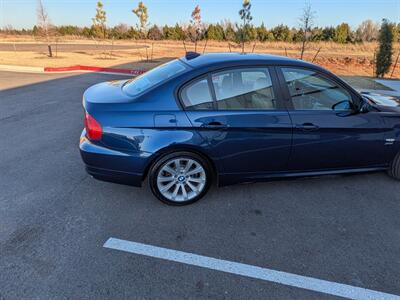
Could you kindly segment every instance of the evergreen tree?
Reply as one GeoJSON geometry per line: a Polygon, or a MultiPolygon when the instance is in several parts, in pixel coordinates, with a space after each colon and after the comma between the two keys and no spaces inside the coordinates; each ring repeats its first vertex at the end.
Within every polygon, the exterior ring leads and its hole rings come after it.
{"type": "Polygon", "coordinates": [[[335,37],[335,28],[331,26],[329,27],[325,27],[322,31],[322,35],[321,39],[324,41],[334,41],[335,37]]]}
{"type": "Polygon", "coordinates": [[[383,77],[388,72],[392,62],[393,46],[394,35],[393,33],[394,29],[394,25],[390,23],[387,19],[383,19],[378,39],[379,43],[379,49],[377,54],[376,63],[376,73],[377,77],[383,77]]]}
{"type": "Polygon", "coordinates": [[[37,25],[34,25],[32,29],[32,34],[35,36],[39,35],[39,29],[37,25]]]}
{"type": "Polygon", "coordinates": [[[217,24],[217,25],[210,24],[206,32],[206,38],[211,40],[215,40],[222,41],[224,38],[224,31],[221,25],[217,24]]]}
{"type": "Polygon", "coordinates": [[[113,38],[118,39],[127,39],[129,30],[128,25],[121,23],[112,28],[109,33],[113,38]]]}
{"type": "Polygon", "coordinates": [[[224,40],[229,41],[233,41],[235,38],[236,34],[234,28],[230,22],[226,27],[224,31],[224,40]]]}
{"type": "Polygon", "coordinates": [[[224,29],[218,22],[215,27],[216,35],[217,40],[221,41],[224,40],[224,29]]]}
{"type": "Polygon", "coordinates": [[[184,40],[185,38],[185,33],[181,26],[177,23],[176,23],[175,27],[173,29],[175,38],[173,39],[180,40],[184,40]]]}
{"type": "Polygon", "coordinates": [[[291,29],[292,41],[297,43],[298,42],[302,42],[304,37],[304,33],[302,29],[291,28],[293,29],[291,29]]]}
{"type": "Polygon", "coordinates": [[[311,40],[314,41],[319,41],[323,40],[323,29],[319,27],[315,27],[312,29],[311,40]]]}
{"type": "Polygon", "coordinates": [[[149,29],[147,37],[152,40],[161,40],[163,37],[163,35],[160,29],[156,24],[149,29]]]}
{"type": "Polygon", "coordinates": [[[274,37],[274,40],[278,41],[282,41],[291,42],[292,40],[292,34],[288,26],[281,24],[271,29],[271,31],[274,37]]]}
{"type": "Polygon", "coordinates": [[[256,30],[257,30],[257,38],[260,42],[264,42],[268,40],[268,31],[263,22],[256,30]]]}
{"type": "Polygon", "coordinates": [[[128,31],[127,35],[129,39],[138,39],[142,38],[142,35],[140,31],[136,28],[132,26],[131,26],[128,31]]]}
{"type": "Polygon", "coordinates": [[[351,39],[351,31],[350,27],[347,23],[343,23],[339,25],[338,25],[335,30],[335,36],[334,38],[335,42],[342,43],[346,43],[350,41],[351,39]]]}

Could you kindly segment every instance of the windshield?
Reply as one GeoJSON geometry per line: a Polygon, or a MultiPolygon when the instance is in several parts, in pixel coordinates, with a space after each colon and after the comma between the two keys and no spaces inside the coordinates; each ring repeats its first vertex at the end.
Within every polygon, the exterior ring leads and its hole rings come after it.
{"type": "Polygon", "coordinates": [[[135,96],[162,82],[179,74],[186,70],[186,66],[177,59],[159,66],[141,75],[130,80],[125,84],[123,88],[124,92],[131,96],[135,96]]]}

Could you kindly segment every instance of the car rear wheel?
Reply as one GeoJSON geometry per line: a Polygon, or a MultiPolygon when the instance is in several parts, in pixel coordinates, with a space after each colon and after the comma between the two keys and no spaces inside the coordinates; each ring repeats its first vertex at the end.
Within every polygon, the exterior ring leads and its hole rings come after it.
{"type": "Polygon", "coordinates": [[[398,180],[400,180],[400,153],[398,153],[392,162],[388,171],[389,176],[390,176],[398,180]]]}
{"type": "Polygon", "coordinates": [[[165,156],[158,160],[153,166],[150,171],[149,178],[149,184],[154,195],[163,202],[172,205],[186,205],[197,201],[203,197],[209,189],[212,175],[208,161],[196,154],[188,152],[177,152],[165,156]]]}

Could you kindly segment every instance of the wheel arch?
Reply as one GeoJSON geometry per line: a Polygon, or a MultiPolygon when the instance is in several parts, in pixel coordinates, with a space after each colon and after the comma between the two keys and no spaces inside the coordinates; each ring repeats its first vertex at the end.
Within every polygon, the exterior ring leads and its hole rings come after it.
{"type": "Polygon", "coordinates": [[[171,145],[161,149],[154,153],[150,158],[148,162],[145,167],[142,178],[142,182],[146,179],[151,168],[160,158],[166,155],[179,151],[190,152],[198,155],[205,159],[209,164],[212,170],[213,174],[212,180],[218,183],[218,176],[219,172],[217,166],[208,153],[201,148],[191,145],[181,144],[183,145],[171,145]]]}

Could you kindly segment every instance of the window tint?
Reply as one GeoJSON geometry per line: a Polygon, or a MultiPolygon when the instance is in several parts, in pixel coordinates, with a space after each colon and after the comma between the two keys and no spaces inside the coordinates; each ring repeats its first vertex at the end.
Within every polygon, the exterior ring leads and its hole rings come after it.
{"type": "Polygon", "coordinates": [[[351,97],[349,93],[332,81],[311,70],[298,69],[294,68],[282,68],[283,73],[293,102],[294,109],[299,110],[347,110],[351,109],[351,97]]]}
{"type": "Polygon", "coordinates": [[[267,110],[276,109],[276,103],[270,75],[267,68],[249,68],[247,69],[234,69],[213,74],[212,77],[212,81],[216,95],[218,109],[235,110],[267,110]]]}
{"type": "Polygon", "coordinates": [[[145,91],[153,86],[158,84],[172,77],[181,73],[186,70],[186,66],[178,60],[174,60],[159,66],[129,81],[124,85],[123,89],[128,95],[135,96],[145,91]]]}
{"type": "Polygon", "coordinates": [[[181,97],[185,107],[191,109],[211,109],[213,106],[213,102],[209,88],[207,78],[203,78],[198,80],[191,83],[184,88],[181,93],[181,97]]]}

